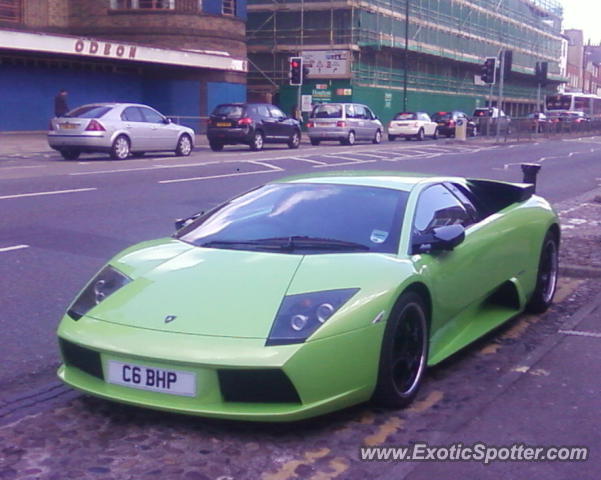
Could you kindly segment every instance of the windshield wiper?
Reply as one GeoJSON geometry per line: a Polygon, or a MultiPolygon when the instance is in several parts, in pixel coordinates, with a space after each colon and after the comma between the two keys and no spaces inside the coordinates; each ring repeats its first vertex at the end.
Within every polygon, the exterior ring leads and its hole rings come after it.
{"type": "Polygon", "coordinates": [[[281,250],[285,249],[285,246],[279,243],[270,242],[266,242],[262,240],[243,240],[237,241],[217,240],[214,240],[199,244],[199,246],[203,247],[226,248],[230,248],[234,249],[238,247],[246,247],[263,248],[270,249],[281,250]]]}
{"type": "Polygon", "coordinates": [[[282,237],[268,238],[257,240],[259,242],[277,242],[282,244],[284,249],[294,250],[299,249],[330,250],[354,250],[369,251],[370,247],[366,245],[354,242],[335,239],[317,237],[303,236],[289,236],[287,237],[282,237]]]}
{"type": "Polygon", "coordinates": [[[251,240],[230,241],[228,240],[214,240],[199,244],[200,247],[229,248],[246,248],[250,247],[254,248],[287,251],[292,251],[297,249],[324,250],[352,250],[369,251],[371,247],[358,243],[334,239],[304,236],[289,236],[287,237],[276,237],[251,240]]]}

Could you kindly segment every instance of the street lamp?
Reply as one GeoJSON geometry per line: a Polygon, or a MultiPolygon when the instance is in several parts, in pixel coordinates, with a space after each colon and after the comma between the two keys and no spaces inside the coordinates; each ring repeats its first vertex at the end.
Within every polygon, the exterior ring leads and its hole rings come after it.
{"type": "Polygon", "coordinates": [[[588,62],[588,58],[591,54],[591,52],[590,51],[586,51],[586,47],[583,47],[583,56],[582,63],[583,63],[582,70],[582,94],[586,93],[586,70],[588,62]]]}

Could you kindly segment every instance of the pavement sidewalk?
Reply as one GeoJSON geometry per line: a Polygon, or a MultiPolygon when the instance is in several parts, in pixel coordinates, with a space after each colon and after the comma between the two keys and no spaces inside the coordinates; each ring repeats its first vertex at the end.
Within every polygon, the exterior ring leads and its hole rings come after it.
{"type": "Polygon", "coordinates": [[[482,480],[515,479],[578,480],[598,480],[601,469],[601,456],[598,451],[601,443],[598,415],[600,405],[601,377],[594,366],[598,366],[601,360],[601,294],[566,322],[559,332],[525,358],[523,362],[499,380],[498,392],[490,392],[496,398],[480,411],[473,412],[473,417],[438,438],[435,445],[446,446],[460,442],[467,447],[480,442],[490,446],[510,447],[515,444],[536,447],[588,447],[588,459],[584,461],[519,461],[498,461],[485,465],[479,462],[454,461],[428,461],[414,464],[410,469],[406,463],[391,471],[389,478],[412,480],[475,478],[482,480]]]}

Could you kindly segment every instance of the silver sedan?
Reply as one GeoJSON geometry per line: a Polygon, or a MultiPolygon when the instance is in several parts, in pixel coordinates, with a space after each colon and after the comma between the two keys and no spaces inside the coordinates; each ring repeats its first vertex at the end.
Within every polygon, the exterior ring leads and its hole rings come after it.
{"type": "Polygon", "coordinates": [[[188,156],[194,147],[194,131],[190,128],[172,123],[169,119],[154,109],[146,105],[125,103],[99,103],[80,106],[61,117],[51,119],[48,140],[50,147],[58,151],[65,159],[76,160],[82,152],[105,152],[110,154],[111,158],[121,160],[126,159],[131,153],[140,155],[146,152],[165,151],[172,151],[179,156],[188,156]]]}

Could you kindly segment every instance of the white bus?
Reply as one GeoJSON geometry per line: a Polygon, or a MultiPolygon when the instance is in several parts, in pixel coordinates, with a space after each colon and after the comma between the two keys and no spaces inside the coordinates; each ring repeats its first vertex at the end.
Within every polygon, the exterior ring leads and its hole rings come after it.
{"type": "Polygon", "coordinates": [[[596,116],[601,116],[601,97],[592,94],[572,93],[563,93],[561,94],[547,95],[545,105],[547,112],[560,111],[579,111],[583,112],[591,117],[596,116]]]}

